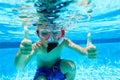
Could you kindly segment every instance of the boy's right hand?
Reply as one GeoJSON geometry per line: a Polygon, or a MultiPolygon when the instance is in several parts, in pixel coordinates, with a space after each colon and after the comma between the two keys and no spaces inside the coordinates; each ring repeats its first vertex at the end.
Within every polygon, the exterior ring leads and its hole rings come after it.
{"type": "Polygon", "coordinates": [[[24,34],[24,38],[21,42],[20,47],[20,53],[25,54],[30,54],[32,50],[32,41],[28,39],[28,30],[26,25],[24,28],[24,32],[25,32],[24,34]]]}

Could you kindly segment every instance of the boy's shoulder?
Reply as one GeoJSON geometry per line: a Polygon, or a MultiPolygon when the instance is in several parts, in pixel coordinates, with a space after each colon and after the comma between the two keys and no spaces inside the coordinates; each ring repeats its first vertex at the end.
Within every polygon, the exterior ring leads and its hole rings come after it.
{"type": "Polygon", "coordinates": [[[67,42],[67,43],[71,42],[71,40],[67,38],[64,38],[63,42],[67,42]]]}
{"type": "Polygon", "coordinates": [[[66,38],[64,38],[62,42],[62,46],[66,46],[69,45],[70,39],[66,38]]]}

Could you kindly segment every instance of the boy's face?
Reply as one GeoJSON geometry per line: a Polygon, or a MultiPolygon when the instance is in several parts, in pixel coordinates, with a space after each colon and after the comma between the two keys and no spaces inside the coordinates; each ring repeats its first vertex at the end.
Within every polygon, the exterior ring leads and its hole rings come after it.
{"type": "Polygon", "coordinates": [[[38,28],[38,35],[41,39],[42,41],[49,42],[58,42],[58,41],[61,37],[62,33],[60,28],[55,28],[46,27],[42,28],[38,28]]]}

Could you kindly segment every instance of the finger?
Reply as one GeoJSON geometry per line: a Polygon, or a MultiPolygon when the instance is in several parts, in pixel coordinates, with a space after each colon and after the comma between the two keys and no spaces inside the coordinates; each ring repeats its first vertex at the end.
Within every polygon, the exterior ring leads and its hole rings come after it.
{"type": "Polygon", "coordinates": [[[96,59],[96,56],[88,56],[89,59],[96,59]]]}
{"type": "Polygon", "coordinates": [[[21,53],[24,54],[30,54],[32,52],[30,51],[21,50],[21,53]]]}
{"type": "Polygon", "coordinates": [[[23,51],[31,51],[32,50],[32,46],[28,46],[20,45],[20,50],[23,51]]]}
{"type": "Polygon", "coordinates": [[[91,37],[91,33],[89,32],[87,36],[87,46],[90,46],[92,44],[91,37]]]}
{"type": "Polygon", "coordinates": [[[24,39],[28,39],[28,27],[26,26],[24,26],[24,39]]]}
{"type": "Polygon", "coordinates": [[[96,49],[92,49],[87,51],[89,52],[87,53],[91,54],[95,54],[96,53],[96,49]]]}
{"type": "Polygon", "coordinates": [[[32,45],[32,41],[27,39],[23,39],[21,42],[21,44],[27,46],[28,44],[28,46],[32,45]]]}
{"type": "Polygon", "coordinates": [[[25,42],[22,43],[20,44],[27,47],[32,46],[32,43],[23,43],[25,42]]]}

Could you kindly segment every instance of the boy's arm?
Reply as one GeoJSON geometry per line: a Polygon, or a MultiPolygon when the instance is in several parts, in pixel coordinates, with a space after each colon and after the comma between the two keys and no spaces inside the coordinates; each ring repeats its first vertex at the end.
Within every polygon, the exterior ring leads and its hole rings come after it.
{"type": "Polygon", "coordinates": [[[83,55],[85,55],[89,58],[91,59],[95,59],[97,54],[97,51],[96,46],[93,45],[91,41],[91,35],[92,34],[88,33],[87,44],[86,48],[84,48],[74,43],[70,40],[66,38],[65,38],[63,43],[68,47],[74,50],[83,55]]]}
{"type": "Polygon", "coordinates": [[[76,44],[70,40],[66,38],[65,37],[63,44],[64,42],[65,46],[74,50],[83,55],[87,55],[87,53],[86,48],[84,48],[76,44]]]}
{"type": "Polygon", "coordinates": [[[35,53],[35,49],[33,45],[32,47],[32,41],[28,39],[28,30],[26,25],[24,28],[25,35],[24,33],[24,38],[21,42],[20,47],[20,49],[17,54],[14,61],[15,65],[16,68],[19,69],[23,69],[31,58],[35,53]]]}
{"type": "Polygon", "coordinates": [[[30,60],[35,54],[35,50],[33,48],[31,52],[30,50],[30,52],[26,50],[27,51],[22,52],[24,51],[19,50],[15,57],[14,63],[16,68],[19,70],[24,68],[30,60]],[[27,54],[26,55],[26,53],[27,53],[27,54]]]}

